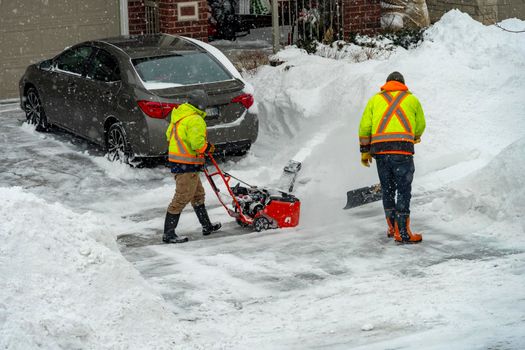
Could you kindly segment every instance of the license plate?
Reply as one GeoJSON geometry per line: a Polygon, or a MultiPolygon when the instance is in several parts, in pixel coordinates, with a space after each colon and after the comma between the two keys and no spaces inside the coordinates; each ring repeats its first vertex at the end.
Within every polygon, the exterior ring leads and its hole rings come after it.
{"type": "Polygon", "coordinates": [[[219,109],[216,107],[210,107],[205,110],[207,117],[218,117],[219,115],[219,109]]]}

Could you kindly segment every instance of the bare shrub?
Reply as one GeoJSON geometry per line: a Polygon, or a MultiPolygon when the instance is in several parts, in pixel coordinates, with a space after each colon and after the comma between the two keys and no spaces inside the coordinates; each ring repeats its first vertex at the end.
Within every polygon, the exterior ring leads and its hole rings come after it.
{"type": "Polygon", "coordinates": [[[380,59],[388,59],[392,53],[392,49],[375,48],[371,47],[366,47],[365,49],[364,47],[362,52],[365,58],[365,60],[380,59]]]}
{"type": "Polygon", "coordinates": [[[244,50],[237,54],[234,59],[234,63],[239,70],[254,73],[257,69],[257,68],[263,65],[269,65],[269,55],[262,50],[244,50]]]}
{"type": "Polygon", "coordinates": [[[342,42],[337,42],[329,46],[327,45],[319,45],[316,54],[322,57],[339,60],[343,59],[348,59],[353,62],[362,62],[367,60],[380,59],[388,59],[392,53],[394,48],[387,46],[359,46],[354,44],[350,44],[342,42]]]}

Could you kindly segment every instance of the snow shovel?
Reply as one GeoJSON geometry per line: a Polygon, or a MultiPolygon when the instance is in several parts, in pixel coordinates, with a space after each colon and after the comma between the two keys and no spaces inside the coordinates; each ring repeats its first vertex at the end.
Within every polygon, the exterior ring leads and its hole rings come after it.
{"type": "Polygon", "coordinates": [[[360,188],[353,190],[347,192],[347,201],[346,206],[342,209],[349,209],[373,202],[378,201],[382,199],[382,195],[381,188],[380,184],[376,184],[374,185],[360,188]]]}

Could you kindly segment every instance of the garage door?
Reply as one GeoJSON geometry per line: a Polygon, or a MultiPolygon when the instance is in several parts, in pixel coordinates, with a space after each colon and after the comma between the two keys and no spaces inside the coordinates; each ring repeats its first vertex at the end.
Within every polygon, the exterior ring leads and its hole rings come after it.
{"type": "Polygon", "coordinates": [[[78,42],[86,40],[118,35],[120,34],[119,10],[119,0],[0,0],[0,99],[18,97],[18,82],[26,67],[30,64],[55,55],[66,47],[78,42]]]}

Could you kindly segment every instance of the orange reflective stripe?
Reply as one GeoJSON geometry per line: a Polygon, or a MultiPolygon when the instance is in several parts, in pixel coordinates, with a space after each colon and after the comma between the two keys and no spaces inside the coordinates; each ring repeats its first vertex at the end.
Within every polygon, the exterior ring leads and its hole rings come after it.
{"type": "Polygon", "coordinates": [[[178,125],[182,119],[175,124],[174,129],[175,130],[174,135],[175,140],[176,140],[179,151],[182,154],[189,154],[189,153],[185,145],[180,138],[180,137],[178,134],[178,125]]]}
{"type": "MultiPolygon", "coordinates": [[[[397,114],[398,118],[403,125],[406,131],[411,132],[411,126],[402,107],[401,107],[399,103],[399,107],[396,111],[396,116],[397,114]]],[[[391,103],[393,98],[389,92],[385,91],[386,92],[381,93],[382,96],[386,101],[389,105],[391,103]]]]}
{"type": "Polygon", "coordinates": [[[177,122],[174,126],[172,130],[171,137],[176,141],[177,145],[177,152],[169,152],[168,157],[168,161],[173,162],[188,164],[201,165],[205,163],[203,156],[195,155],[191,154],[188,150],[186,146],[178,134],[178,125],[184,118],[177,122]]]}
{"type": "Polygon", "coordinates": [[[206,149],[208,145],[208,143],[205,143],[204,146],[197,150],[196,149],[197,153],[204,153],[204,152],[206,149]]]}
{"type": "Polygon", "coordinates": [[[412,129],[409,121],[402,107],[401,106],[397,109],[396,113],[396,117],[397,115],[398,119],[403,125],[406,131],[412,133],[412,129]]]}
{"type": "Polygon", "coordinates": [[[375,153],[376,155],[387,154],[394,154],[409,155],[413,155],[413,153],[404,151],[380,151],[375,153]]]}
{"type": "Polygon", "coordinates": [[[381,95],[386,101],[389,106],[392,101],[393,97],[392,96],[389,92],[385,91],[381,93],[381,95]]]}
{"type": "Polygon", "coordinates": [[[367,137],[359,137],[360,144],[363,145],[367,145],[371,143],[371,137],[369,136],[365,136],[367,137]]]}
{"type": "Polygon", "coordinates": [[[376,132],[377,134],[384,132],[393,115],[395,114],[400,107],[401,102],[408,96],[408,92],[402,91],[397,95],[395,99],[393,99],[387,91],[381,93],[384,99],[390,102],[385,112],[382,117],[376,132]]]}
{"type": "Polygon", "coordinates": [[[175,162],[179,163],[190,164],[201,165],[205,163],[204,157],[200,157],[186,156],[175,153],[169,153],[168,160],[171,162],[175,162]]]}
{"type": "Polygon", "coordinates": [[[414,142],[414,135],[410,133],[404,133],[400,132],[402,133],[388,133],[376,134],[372,136],[371,143],[373,144],[378,142],[397,141],[414,142]]]}
{"type": "Polygon", "coordinates": [[[402,98],[402,96],[400,92],[395,99],[390,94],[390,93],[385,91],[381,93],[381,96],[385,99],[388,104],[387,108],[384,113],[379,124],[377,129],[376,132],[377,133],[383,132],[387,125],[396,108],[399,103],[401,96],[402,98]]]}

